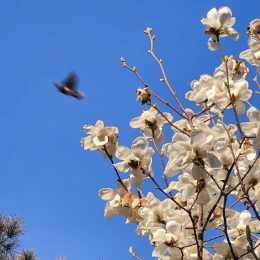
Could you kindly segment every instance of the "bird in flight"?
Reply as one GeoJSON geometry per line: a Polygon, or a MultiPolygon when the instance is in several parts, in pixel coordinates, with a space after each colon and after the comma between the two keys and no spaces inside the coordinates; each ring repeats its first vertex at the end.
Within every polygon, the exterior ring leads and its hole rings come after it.
{"type": "Polygon", "coordinates": [[[58,84],[54,82],[53,82],[56,87],[57,87],[60,92],[66,95],[69,95],[74,97],[78,99],[82,99],[84,95],[85,94],[79,91],[76,91],[76,83],[77,79],[75,74],[74,73],[70,73],[66,78],[63,83],[62,85],[58,84]]]}

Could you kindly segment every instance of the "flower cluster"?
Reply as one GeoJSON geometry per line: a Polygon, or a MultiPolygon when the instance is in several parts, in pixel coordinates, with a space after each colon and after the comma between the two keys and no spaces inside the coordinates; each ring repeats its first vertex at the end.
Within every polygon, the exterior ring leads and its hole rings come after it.
{"type": "MultiPolygon", "coordinates": [[[[222,7],[218,10],[214,7],[201,22],[206,26],[206,34],[212,35],[208,42],[209,50],[220,50],[222,62],[212,75],[202,74],[198,80],[191,81],[191,89],[184,97],[202,107],[201,111],[196,113],[188,108],[184,108],[167,80],[162,63],[153,53],[153,43],[149,51],[162,69],[164,78],[159,80],[167,85],[179,105],[174,107],[157,96],[144,82],[136,71],[131,69],[142,81],[144,88],[137,88],[137,100],[150,106],[149,110],[142,111],[141,115],[130,120],[130,126],[135,129],[140,129],[142,136],[137,137],[132,143],[131,149],[118,144],[117,139],[118,128],[114,127],[104,127],[103,121],[97,121],[95,126],[85,125],[84,130],[89,136],[81,139],[82,148],[101,151],[105,158],[111,160],[118,178],[116,189],[104,188],[99,191],[99,197],[103,200],[107,201],[104,214],[106,219],[110,219],[117,215],[124,215],[127,223],[136,223],[136,237],[148,236],[152,247],[152,256],[162,260],[229,259],[259,259],[260,245],[259,233],[260,229],[260,168],[260,110],[250,104],[249,100],[253,93],[246,78],[249,72],[246,64],[232,56],[224,56],[220,44],[221,37],[230,36],[235,40],[239,40],[239,35],[232,27],[236,22],[229,7],[222,7]],[[144,196],[142,190],[144,179],[151,180],[166,198],[162,201],[150,191],[144,196]],[[158,179],[159,175],[152,170],[152,158],[156,152],[162,163],[163,177],[166,185],[163,189],[158,179]],[[227,108],[234,112],[235,124],[226,124],[223,114],[227,108]],[[161,111],[158,104],[152,104],[152,94],[171,109],[171,113],[161,111]],[[164,124],[171,126],[171,142],[165,143],[164,124]],[[220,234],[205,241],[203,235],[214,230],[220,234]],[[246,112],[248,122],[240,122],[238,117],[246,112]],[[238,203],[244,208],[240,211],[232,208],[238,203]],[[121,180],[120,174],[129,173],[129,178],[121,180]],[[182,118],[174,121],[173,112],[177,113],[182,118]],[[136,187],[137,193],[131,191],[132,184],[136,187]],[[114,156],[121,161],[115,163],[114,156]],[[222,238],[217,242],[213,241],[218,238],[222,238]],[[150,140],[153,147],[148,146],[150,140]],[[234,205],[228,205],[233,200],[234,205]]],[[[260,72],[260,19],[250,22],[247,33],[250,37],[248,42],[250,49],[242,52],[239,57],[258,67],[257,72],[260,72]]],[[[151,35],[152,28],[146,28],[145,32],[152,43],[156,37],[151,35]]],[[[122,64],[129,69],[124,59],[122,64]]],[[[131,248],[130,253],[136,257],[131,248]]]]}

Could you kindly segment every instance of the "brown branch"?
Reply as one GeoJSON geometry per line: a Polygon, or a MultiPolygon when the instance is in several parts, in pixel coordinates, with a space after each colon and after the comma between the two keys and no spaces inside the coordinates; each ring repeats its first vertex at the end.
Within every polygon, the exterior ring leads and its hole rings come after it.
{"type": "Polygon", "coordinates": [[[202,260],[203,258],[203,246],[204,246],[203,242],[204,238],[203,221],[203,205],[199,205],[199,218],[197,224],[198,236],[199,252],[200,252],[198,256],[197,257],[198,260],[202,260]]]}
{"type": "MultiPolygon", "coordinates": [[[[212,116],[208,119],[202,122],[204,122],[204,123],[210,120],[211,120],[212,117],[212,119],[218,116],[218,112],[217,114],[213,116],[211,115],[212,116]]],[[[230,102],[225,108],[221,110],[221,113],[225,113],[224,112],[231,104],[230,102]]]]}
{"type": "Polygon", "coordinates": [[[236,123],[238,127],[241,137],[245,136],[244,135],[241,128],[238,118],[236,110],[234,103],[234,100],[233,99],[230,91],[229,80],[228,72],[227,61],[223,53],[219,43],[219,37],[217,37],[218,39],[216,43],[217,44],[221,54],[224,62],[225,64],[227,80],[227,87],[228,91],[231,104],[235,115],[236,121],[236,123]]]}
{"type": "Polygon", "coordinates": [[[114,163],[112,158],[111,157],[108,153],[105,145],[103,145],[104,149],[104,151],[105,151],[113,166],[118,177],[118,182],[122,183],[121,184],[128,193],[128,190],[125,186],[119,174],[117,169],[114,167],[114,163]]]}
{"type": "Polygon", "coordinates": [[[150,103],[146,103],[156,109],[164,118],[168,123],[181,132],[189,137],[190,137],[187,133],[183,131],[172,123],[173,122],[170,122],[164,114],[159,110],[157,106],[154,105],[149,102],[150,103]]]}
{"type": "Polygon", "coordinates": [[[149,52],[153,57],[159,65],[161,69],[164,79],[164,81],[166,84],[168,88],[174,97],[182,111],[186,114],[187,117],[189,117],[189,114],[186,112],[178,98],[176,94],[172,89],[170,85],[166,76],[166,74],[165,72],[162,64],[155,55],[153,51],[153,41],[154,41],[151,35],[151,30],[149,30],[151,29],[147,30],[148,35],[150,39],[151,47],[150,51],[149,52]]]}

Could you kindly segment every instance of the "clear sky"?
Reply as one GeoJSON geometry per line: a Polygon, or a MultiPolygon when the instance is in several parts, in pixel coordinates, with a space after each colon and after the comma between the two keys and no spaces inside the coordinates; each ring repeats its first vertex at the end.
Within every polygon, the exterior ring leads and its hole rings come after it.
{"type": "MultiPolygon", "coordinates": [[[[160,83],[161,74],[159,68],[147,51],[149,47],[148,36],[141,31],[151,26],[155,35],[155,53],[163,60],[168,78],[174,89],[182,99],[184,106],[199,111],[196,106],[184,99],[184,95],[190,88],[190,81],[199,78],[201,74],[212,74],[221,61],[220,53],[208,51],[207,44],[208,36],[203,33],[205,27],[199,22],[212,7],[230,6],[237,21],[234,27],[240,34],[240,40],[236,42],[230,38],[223,39],[222,44],[224,53],[238,58],[239,53],[248,48],[246,30],[250,21],[259,17],[260,4],[259,0],[242,1],[234,0],[185,0],[143,1],[59,0],[2,0],[0,4],[0,63],[1,93],[0,97],[1,147],[1,187],[0,192],[2,213],[17,214],[26,219],[26,235],[21,239],[22,247],[34,248],[41,259],[51,260],[60,255],[67,255],[69,260],[96,259],[96,260],[133,259],[127,250],[131,244],[135,252],[144,260],[152,259],[151,254],[152,250],[147,237],[137,238],[134,232],[135,224],[124,225],[125,217],[117,216],[108,222],[102,215],[106,203],[98,198],[98,189],[116,186],[116,176],[108,160],[103,160],[101,153],[81,150],[80,139],[86,136],[82,127],[86,124],[94,124],[99,119],[104,120],[106,126],[110,125],[119,127],[119,143],[130,147],[133,140],[140,135],[139,131],[129,128],[129,121],[140,114],[146,107],[135,101],[137,88],[142,86],[134,74],[122,67],[119,57],[123,56],[129,66],[136,66],[138,71],[150,87],[163,98],[175,104],[164,83],[160,83]],[[61,94],[53,86],[52,81],[61,82],[70,71],[74,71],[79,77],[79,89],[86,94],[85,99],[79,101],[61,94]]],[[[249,66],[250,72],[248,79],[251,90],[258,90],[252,79],[256,74],[256,68],[249,66]]],[[[158,158],[154,158],[153,167],[157,178],[161,179],[162,171],[158,158]]],[[[146,179],[144,187],[145,194],[155,186],[146,179]]],[[[167,141],[171,141],[172,131],[166,125],[167,141]]],[[[259,105],[258,96],[251,99],[253,105],[259,105]]],[[[168,111],[165,106],[161,106],[161,110],[168,111]]],[[[154,191],[156,195],[162,198],[158,191],[154,191]]],[[[180,118],[173,113],[176,121],[180,118]]],[[[129,175],[122,173],[122,177],[125,178],[129,175]]]]}

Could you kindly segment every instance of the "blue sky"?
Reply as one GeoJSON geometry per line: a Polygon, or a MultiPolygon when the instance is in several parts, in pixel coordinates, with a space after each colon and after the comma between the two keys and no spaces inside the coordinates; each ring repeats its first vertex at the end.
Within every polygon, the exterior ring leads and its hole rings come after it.
{"type": "MultiPolygon", "coordinates": [[[[208,36],[203,33],[204,27],[199,21],[213,7],[230,6],[237,21],[234,27],[240,34],[240,40],[236,42],[230,38],[222,39],[223,53],[237,57],[241,51],[248,49],[246,29],[250,21],[259,16],[260,2],[255,0],[246,3],[241,1],[205,0],[192,1],[168,0],[117,1],[55,0],[36,1],[30,0],[10,0],[0,2],[0,34],[1,90],[0,101],[1,141],[1,213],[17,214],[26,219],[26,235],[21,239],[22,247],[34,248],[41,259],[53,259],[61,254],[67,255],[69,260],[96,259],[112,260],[117,259],[133,259],[127,250],[131,244],[138,256],[145,260],[150,259],[152,250],[147,237],[137,238],[134,233],[135,225],[125,225],[124,217],[118,216],[107,222],[103,216],[105,202],[98,198],[98,189],[116,186],[116,176],[109,162],[103,159],[101,153],[85,151],[80,148],[80,140],[85,134],[82,127],[86,124],[94,124],[100,118],[105,124],[119,127],[119,143],[130,147],[133,140],[140,135],[139,131],[129,128],[129,121],[140,114],[146,107],[135,101],[136,97],[135,89],[142,86],[135,76],[121,65],[119,57],[123,56],[130,67],[136,66],[139,73],[151,88],[162,97],[175,104],[165,85],[159,81],[161,74],[159,68],[147,51],[149,47],[148,36],[141,31],[151,26],[156,37],[154,50],[158,58],[162,58],[168,78],[184,105],[198,111],[196,106],[184,99],[184,95],[190,88],[190,81],[199,78],[201,74],[212,74],[221,61],[220,53],[208,51],[206,43],[208,36]],[[79,79],[79,89],[86,94],[85,99],[79,101],[61,94],[53,86],[52,81],[61,82],[70,71],[75,71],[79,79]]],[[[258,90],[252,79],[256,74],[256,68],[250,66],[249,82],[251,90],[258,90]]],[[[162,172],[158,158],[154,158],[153,168],[157,177],[161,179],[162,172]]],[[[155,187],[146,179],[144,187],[145,193],[155,187]]],[[[167,141],[171,140],[172,131],[166,127],[167,141]]],[[[253,106],[258,104],[258,96],[251,99],[253,106]]],[[[161,106],[161,110],[168,111],[166,107],[161,106]]],[[[154,191],[156,195],[162,198],[158,191],[154,191]]],[[[180,118],[173,113],[176,121],[180,118]]],[[[121,174],[126,178],[128,174],[121,174]]]]}

